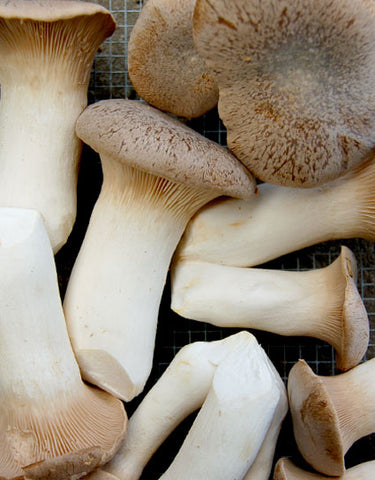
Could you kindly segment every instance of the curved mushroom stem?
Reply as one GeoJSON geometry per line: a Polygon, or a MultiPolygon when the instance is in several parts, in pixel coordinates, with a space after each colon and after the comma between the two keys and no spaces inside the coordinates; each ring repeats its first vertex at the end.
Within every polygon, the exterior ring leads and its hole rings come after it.
{"type": "Polygon", "coordinates": [[[164,373],[145,397],[130,419],[126,437],[120,449],[112,460],[105,466],[105,470],[124,480],[138,480],[151,457],[172,431],[190,414],[202,405],[211,385],[213,377],[217,367],[230,352],[240,348],[242,344],[256,343],[255,337],[246,332],[241,332],[221,340],[212,342],[197,342],[184,346],[176,355],[164,373]]]}
{"type": "MultiPolygon", "coordinates": [[[[332,480],[332,477],[328,477],[317,473],[308,472],[296,466],[287,458],[280,458],[276,465],[273,480],[332,480]]],[[[349,469],[340,477],[334,477],[338,480],[372,480],[375,476],[375,461],[370,461],[358,465],[349,469]]]]}
{"type": "Polygon", "coordinates": [[[172,255],[190,217],[202,205],[217,195],[213,192],[176,183],[141,171],[102,156],[104,179],[101,193],[94,208],[86,235],[72,272],[67,289],[64,304],[70,338],[84,378],[126,401],[130,400],[142,391],[151,370],[159,306],[172,255]]]}
{"type": "Polygon", "coordinates": [[[19,2],[19,12],[15,14],[16,8],[9,7],[12,11],[7,15],[6,7],[2,7],[0,13],[0,30],[1,34],[0,59],[1,100],[0,107],[0,202],[1,206],[33,208],[41,212],[55,252],[66,242],[74,223],[76,214],[76,192],[79,161],[82,143],[75,134],[75,122],[87,103],[87,88],[94,55],[101,42],[113,32],[115,24],[109,12],[100,6],[82,2],[59,2],[51,15],[49,2],[24,2],[19,2]],[[36,10],[30,15],[28,8],[36,10]]]}
{"type": "Polygon", "coordinates": [[[172,271],[172,289],[171,308],[181,316],[191,319],[206,322],[223,327],[235,327],[260,329],[283,335],[297,335],[315,337],[327,342],[335,348],[339,369],[346,370],[358,364],[367,349],[369,337],[369,325],[367,313],[356,286],[357,272],[355,257],[347,247],[342,247],[341,254],[331,265],[321,269],[294,272],[290,271],[232,267],[196,261],[175,261],[172,271]]]}
{"type": "Polygon", "coordinates": [[[160,478],[164,480],[170,479],[189,480],[196,478],[223,480],[243,478],[256,457],[269,429],[280,399],[280,391],[266,355],[259,345],[250,342],[229,353],[218,366],[214,375],[212,385],[200,410],[178,453],[169,468],[160,478]]]}
{"type": "Polygon", "coordinates": [[[375,393],[375,359],[371,359],[340,375],[329,377],[316,376],[307,364],[300,360],[292,369],[289,376],[288,385],[289,398],[295,436],[299,448],[306,461],[312,465],[316,470],[327,475],[342,475],[344,471],[344,455],[357,439],[375,432],[375,408],[373,400],[375,393]]]}
{"type": "Polygon", "coordinates": [[[190,222],[176,252],[176,259],[193,259],[236,266],[251,266],[258,265],[283,255],[324,241],[357,237],[375,241],[375,195],[372,187],[375,181],[375,159],[371,158],[340,178],[323,186],[309,189],[288,188],[264,183],[260,185],[258,195],[248,201],[233,199],[220,199],[204,207],[190,222]]]}
{"type": "Polygon", "coordinates": [[[2,273],[0,280],[0,355],[0,477],[8,479],[18,478],[39,479],[43,478],[76,479],[109,460],[114,454],[125,434],[127,419],[122,403],[106,393],[83,384],[68,337],[60,299],[52,249],[40,215],[36,211],[12,208],[0,210],[0,265],[2,273]]]}

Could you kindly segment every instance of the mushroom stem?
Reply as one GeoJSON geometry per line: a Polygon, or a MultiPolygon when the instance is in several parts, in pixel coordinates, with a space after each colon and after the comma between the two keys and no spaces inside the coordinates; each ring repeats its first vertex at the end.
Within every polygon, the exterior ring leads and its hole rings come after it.
{"type": "Polygon", "coordinates": [[[339,369],[346,370],[358,364],[367,349],[369,336],[369,323],[366,311],[356,286],[357,272],[355,257],[348,248],[342,247],[341,254],[330,266],[314,270],[294,272],[290,271],[234,267],[196,261],[176,261],[172,270],[172,289],[171,308],[181,316],[223,327],[235,327],[260,329],[283,335],[298,335],[318,338],[330,344],[335,348],[339,369]]]}
{"type": "Polygon", "coordinates": [[[102,160],[104,179],[100,196],[94,208],[85,238],[71,275],[64,302],[68,328],[74,350],[84,378],[126,401],[130,400],[142,391],[151,370],[159,306],[172,255],[190,217],[199,207],[214,197],[213,192],[178,184],[133,168],[103,156],[102,160]],[[114,315],[108,315],[108,306],[116,307],[114,315]],[[96,275],[91,275],[94,260],[96,275]],[[89,325],[85,319],[90,319],[89,325]]]}
{"type": "Polygon", "coordinates": [[[348,238],[363,238],[375,242],[375,198],[373,186],[375,181],[375,158],[371,158],[349,172],[344,176],[323,186],[309,189],[300,189],[273,185],[265,183],[260,185],[258,195],[247,201],[232,199],[219,199],[204,207],[190,222],[178,248],[175,258],[196,259],[221,264],[237,266],[251,266],[258,265],[286,254],[324,241],[348,238]]]}
{"type": "Polygon", "coordinates": [[[120,449],[115,456],[104,468],[109,472],[123,480],[138,480],[144,468],[154,453],[174,429],[190,414],[196,410],[202,405],[211,385],[213,377],[217,367],[229,353],[249,342],[256,342],[255,337],[246,332],[241,332],[221,340],[212,342],[197,342],[184,346],[176,355],[164,373],[147,394],[130,419],[126,437],[120,449]]]}
{"type": "Polygon", "coordinates": [[[70,337],[84,378],[126,401],[130,400],[142,391],[151,370],[159,306],[172,255],[191,216],[206,203],[217,196],[226,194],[248,199],[254,192],[255,179],[227,150],[202,136],[175,119],[143,103],[130,100],[106,100],[90,106],[80,115],[76,125],[77,135],[101,155],[103,170],[103,185],[92,214],[86,234],[69,281],[64,303],[70,337]]]}
{"type": "Polygon", "coordinates": [[[205,478],[205,480],[232,480],[244,477],[257,456],[271,423],[280,399],[280,391],[272,369],[265,353],[258,344],[250,342],[229,353],[216,369],[208,394],[195,420],[178,453],[167,471],[161,476],[160,480],[174,479],[187,480],[194,478],[205,478]]]}
{"type": "Polygon", "coordinates": [[[33,208],[41,212],[55,252],[66,242],[75,220],[76,212],[76,191],[79,161],[82,143],[75,134],[75,122],[87,103],[87,90],[92,62],[98,46],[114,31],[115,23],[109,12],[99,5],[88,2],[66,1],[52,2],[44,1],[17,1],[8,6],[0,5],[0,70],[1,92],[0,115],[0,204],[4,206],[33,208]]]}
{"type": "Polygon", "coordinates": [[[375,432],[375,408],[373,400],[375,393],[375,359],[371,359],[342,374],[336,376],[326,377],[315,375],[307,364],[301,360],[293,367],[290,373],[288,383],[288,390],[295,437],[299,448],[306,461],[312,465],[316,470],[327,475],[341,475],[345,471],[344,455],[357,439],[375,432]]]}
{"type": "Polygon", "coordinates": [[[75,480],[111,459],[124,436],[127,422],[122,403],[106,393],[83,384],[78,367],[68,337],[59,294],[52,249],[40,215],[36,211],[11,208],[0,210],[0,265],[2,273],[0,281],[0,349],[1,353],[0,372],[0,478],[11,479],[17,478],[75,480]]]}
{"type": "MultiPolygon", "coordinates": [[[[287,458],[280,458],[276,465],[273,480],[332,480],[332,477],[324,476],[318,473],[314,473],[306,471],[296,466],[287,458]]],[[[355,466],[349,469],[340,477],[334,477],[338,480],[373,480],[375,473],[375,461],[370,461],[355,466]]]]}

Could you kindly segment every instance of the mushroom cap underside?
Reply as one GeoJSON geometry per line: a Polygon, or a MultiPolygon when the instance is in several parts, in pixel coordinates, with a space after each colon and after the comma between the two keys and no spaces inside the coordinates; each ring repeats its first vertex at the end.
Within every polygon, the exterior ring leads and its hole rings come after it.
{"type": "Polygon", "coordinates": [[[345,453],[339,425],[338,415],[323,382],[311,369],[304,360],[299,360],[291,369],[288,380],[288,393],[293,425],[294,435],[300,452],[307,462],[316,470],[327,475],[338,476],[343,474],[345,470],[344,457],[345,453]]]}

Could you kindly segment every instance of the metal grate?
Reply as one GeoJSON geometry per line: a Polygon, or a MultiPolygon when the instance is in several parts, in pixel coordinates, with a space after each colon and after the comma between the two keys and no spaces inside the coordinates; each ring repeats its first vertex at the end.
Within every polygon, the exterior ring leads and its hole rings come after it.
{"type": "MultiPolygon", "coordinates": [[[[96,56],[89,89],[89,103],[110,98],[138,98],[127,75],[127,42],[132,28],[142,7],[142,1],[132,0],[101,0],[97,1],[112,12],[118,24],[117,30],[112,37],[105,42],[96,56]]],[[[269,263],[266,267],[296,270],[314,269],[330,264],[339,254],[341,243],[347,245],[354,253],[358,261],[359,279],[358,286],[368,312],[371,325],[371,337],[366,359],[375,357],[375,252],[373,243],[360,240],[351,240],[340,242],[329,242],[288,255],[269,263]]],[[[184,319],[173,313],[169,307],[169,293],[167,284],[160,311],[159,325],[156,342],[154,367],[145,391],[155,382],[180,348],[190,342],[217,340],[238,331],[233,329],[221,329],[205,324],[184,319]]],[[[303,358],[308,362],[315,372],[321,375],[330,375],[336,373],[333,348],[314,339],[291,337],[282,337],[258,331],[253,331],[271,358],[285,382],[290,369],[299,358],[303,358]]],[[[100,162],[94,154],[85,147],[83,155],[79,184],[79,198],[77,223],[68,243],[57,257],[61,289],[63,293],[68,276],[83,237],[93,204],[100,190],[101,178],[100,162]]],[[[143,474],[142,480],[153,480],[158,478],[168,465],[177,451],[179,443],[186,433],[192,419],[188,419],[157,453],[143,474]]],[[[191,127],[222,145],[226,145],[226,134],[225,129],[214,110],[201,118],[188,122],[191,127]]],[[[346,457],[348,466],[375,458],[374,436],[360,440],[354,445],[346,457]]],[[[290,419],[288,416],[284,423],[276,453],[277,457],[285,455],[300,460],[294,443],[290,419]]],[[[142,395],[127,406],[129,416],[142,399],[142,395]]]]}

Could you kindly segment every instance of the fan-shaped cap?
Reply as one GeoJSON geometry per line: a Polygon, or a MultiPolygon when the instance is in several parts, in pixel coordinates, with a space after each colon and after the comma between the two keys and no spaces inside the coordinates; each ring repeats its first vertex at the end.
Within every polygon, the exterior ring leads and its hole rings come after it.
{"type": "Polygon", "coordinates": [[[332,401],[322,379],[314,373],[304,360],[299,360],[291,369],[288,380],[288,394],[293,423],[294,435],[299,449],[306,461],[318,471],[338,476],[343,474],[345,470],[344,458],[345,452],[341,434],[338,416],[332,401]]]}
{"type": "Polygon", "coordinates": [[[244,198],[249,198],[255,192],[255,180],[240,162],[223,147],[208,139],[166,114],[138,101],[130,100],[103,100],[87,107],[78,119],[76,126],[76,134],[97,152],[152,174],[166,178],[177,183],[186,184],[218,192],[218,194],[244,198]]]}
{"type": "Polygon", "coordinates": [[[308,0],[215,0],[197,0],[194,16],[194,40],[200,53],[213,73],[219,88],[219,113],[228,131],[228,147],[261,180],[288,186],[311,187],[333,180],[364,159],[375,148],[375,2],[368,0],[320,0],[312,2],[308,0]]]}
{"type": "MultiPolygon", "coordinates": [[[[79,16],[103,14],[111,18],[111,14],[101,5],[89,2],[73,0],[0,0],[0,16],[9,19],[13,18],[34,20],[48,22],[73,18],[79,16]]],[[[112,18],[113,29],[115,24],[112,18]]]]}
{"type": "Polygon", "coordinates": [[[137,93],[150,104],[162,110],[187,118],[199,117],[217,105],[218,97],[218,89],[203,59],[199,54],[193,42],[193,12],[196,0],[149,0],[144,6],[134,26],[130,36],[128,47],[128,65],[130,78],[137,93]]]}

